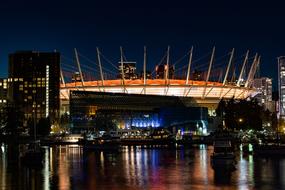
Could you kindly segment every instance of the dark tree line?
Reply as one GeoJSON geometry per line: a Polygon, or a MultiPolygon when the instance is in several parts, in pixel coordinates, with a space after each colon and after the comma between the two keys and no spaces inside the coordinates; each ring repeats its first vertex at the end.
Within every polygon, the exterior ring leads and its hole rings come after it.
{"type": "Polygon", "coordinates": [[[265,122],[269,122],[273,124],[274,126],[274,121],[276,121],[276,114],[264,109],[264,107],[258,104],[257,100],[256,99],[244,100],[236,100],[232,98],[231,100],[226,101],[222,99],[219,104],[216,110],[217,115],[223,118],[225,122],[226,127],[229,129],[237,129],[237,130],[241,129],[245,130],[247,129],[262,130],[262,123],[265,122]]]}
{"type": "MultiPolygon", "coordinates": [[[[24,127],[24,122],[23,124],[24,118],[24,114],[18,106],[14,104],[10,103],[9,103],[4,107],[2,107],[0,114],[0,120],[1,124],[0,133],[2,134],[15,136],[15,137],[28,131],[31,136],[34,136],[34,122],[33,118],[29,118],[27,123],[27,127],[24,127]]],[[[50,118],[42,118],[37,122],[35,122],[36,129],[37,135],[44,136],[49,135],[51,128],[50,118]]]]}
{"type": "Polygon", "coordinates": [[[50,134],[51,128],[51,123],[49,117],[47,118],[40,118],[38,122],[33,121],[33,119],[31,118],[29,118],[28,123],[29,132],[30,136],[35,136],[33,135],[40,136],[48,136],[50,134]],[[33,130],[36,129],[36,131],[33,130]]]}
{"type": "Polygon", "coordinates": [[[14,104],[9,103],[4,107],[2,108],[0,116],[1,118],[1,133],[4,134],[16,136],[23,132],[23,120],[24,116],[23,112],[21,112],[18,106],[14,104]]]}

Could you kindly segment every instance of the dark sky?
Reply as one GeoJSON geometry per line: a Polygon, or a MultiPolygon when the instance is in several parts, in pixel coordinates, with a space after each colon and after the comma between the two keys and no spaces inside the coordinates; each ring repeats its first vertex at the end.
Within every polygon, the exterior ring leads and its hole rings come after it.
{"type": "Polygon", "coordinates": [[[158,1],[141,1],[137,0],[127,1],[116,0],[112,1],[83,1],[72,1],[54,0],[39,1],[20,0],[18,1],[0,2],[0,77],[7,77],[7,58],[9,53],[19,50],[30,50],[51,51],[55,49],[61,52],[64,56],[72,58],[73,48],[76,47],[83,54],[95,61],[96,57],[95,51],[97,46],[101,48],[102,52],[116,62],[119,58],[119,46],[123,46],[127,57],[142,63],[142,54],[144,44],[148,47],[149,65],[155,64],[165,52],[167,45],[171,45],[172,60],[186,53],[193,44],[194,47],[194,59],[210,51],[212,47],[216,45],[217,55],[223,55],[235,47],[241,56],[249,48],[252,57],[257,51],[261,56],[261,72],[263,76],[273,77],[276,86],[277,80],[277,56],[285,55],[285,18],[284,14],[285,6],[275,1],[267,1],[272,4],[267,4],[260,1],[243,2],[239,1],[198,1],[158,1]]]}

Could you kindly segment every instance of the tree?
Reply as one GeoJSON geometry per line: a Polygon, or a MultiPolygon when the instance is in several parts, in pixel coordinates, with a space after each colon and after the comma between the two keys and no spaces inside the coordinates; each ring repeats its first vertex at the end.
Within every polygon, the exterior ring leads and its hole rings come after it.
{"type": "Polygon", "coordinates": [[[5,133],[6,121],[7,120],[6,117],[7,117],[6,110],[6,105],[3,106],[3,104],[0,108],[0,132],[2,135],[4,131],[5,133]]]}
{"type": "Polygon", "coordinates": [[[264,110],[264,108],[260,105],[258,103],[255,99],[247,100],[236,100],[233,98],[227,101],[221,100],[218,106],[216,111],[218,116],[222,117],[224,112],[224,118],[226,127],[230,129],[245,129],[243,130],[250,129],[261,130],[262,128],[262,123],[263,119],[270,118],[270,112],[264,110]]]}
{"type": "Polygon", "coordinates": [[[221,99],[216,110],[216,112],[217,116],[222,117],[224,116],[224,112],[226,107],[226,103],[224,99],[221,99]]]}
{"type": "Polygon", "coordinates": [[[66,112],[65,114],[61,115],[60,119],[59,126],[60,131],[68,131],[69,124],[70,120],[69,121],[69,116],[66,112]]]}
{"type": "Polygon", "coordinates": [[[3,131],[7,134],[9,134],[15,136],[19,135],[20,132],[22,127],[23,127],[23,119],[24,115],[23,113],[17,105],[9,103],[6,107],[5,110],[4,123],[3,131]]]}
{"type": "Polygon", "coordinates": [[[274,112],[271,114],[271,118],[272,128],[276,131],[277,131],[278,125],[278,121],[276,112],[274,112]]]}
{"type": "Polygon", "coordinates": [[[36,132],[34,132],[34,124],[31,118],[30,120],[29,118],[28,122],[28,126],[30,130],[29,131],[30,136],[35,136],[33,135],[40,136],[46,136],[50,134],[51,128],[51,123],[49,117],[47,118],[40,118],[38,122],[35,127],[36,127],[36,132]]]}
{"type": "Polygon", "coordinates": [[[51,128],[51,124],[49,116],[48,118],[41,118],[38,123],[37,126],[37,133],[42,136],[48,136],[50,134],[51,128]]]}

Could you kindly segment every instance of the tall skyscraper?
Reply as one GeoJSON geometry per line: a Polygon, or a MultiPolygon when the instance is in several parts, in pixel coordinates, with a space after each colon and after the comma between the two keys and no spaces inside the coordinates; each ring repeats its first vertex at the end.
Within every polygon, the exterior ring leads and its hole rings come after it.
{"type": "Polygon", "coordinates": [[[7,103],[7,81],[6,77],[4,80],[4,78],[0,78],[0,107],[5,104],[7,103]]]}
{"type": "Polygon", "coordinates": [[[271,111],[275,111],[274,109],[274,105],[272,101],[272,80],[271,78],[263,77],[261,78],[257,78],[253,80],[253,87],[259,90],[260,92],[261,93],[255,96],[259,102],[261,104],[267,109],[271,111]]]}
{"type": "Polygon", "coordinates": [[[9,55],[9,67],[8,90],[8,100],[12,103],[17,106],[24,115],[23,125],[27,126],[28,119],[36,119],[37,121],[41,118],[45,118],[49,117],[53,121],[59,117],[59,96],[60,74],[60,53],[56,52],[48,52],[26,51],[21,51],[9,55]]]}
{"type": "MultiPolygon", "coordinates": [[[[6,116],[5,108],[7,105],[7,79],[0,78],[0,125],[4,124],[2,125],[4,125],[5,121],[5,114],[6,116]]],[[[0,126],[1,127],[3,126],[0,126]]]]}
{"type": "Polygon", "coordinates": [[[118,78],[122,79],[122,64],[123,66],[123,70],[124,78],[127,79],[137,79],[138,77],[136,71],[136,62],[123,62],[123,65],[120,61],[119,63],[119,73],[118,78]]]}
{"type": "Polygon", "coordinates": [[[285,118],[285,56],[282,56],[278,57],[278,81],[279,99],[279,117],[281,118],[285,118]]]}

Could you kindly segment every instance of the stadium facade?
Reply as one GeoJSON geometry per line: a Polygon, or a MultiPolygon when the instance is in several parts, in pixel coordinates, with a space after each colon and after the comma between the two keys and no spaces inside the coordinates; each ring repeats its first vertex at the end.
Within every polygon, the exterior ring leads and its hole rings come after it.
{"type": "MultiPolygon", "coordinates": [[[[213,116],[216,107],[221,99],[228,99],[232,98],[239,99],[243,99],[254,96],[260,92],[256,89],[251,87],[252,85],[256,70],[260,62],[260,57],[256,54],[250,62],[248,50],[243,58],[241,66],[234,66],[234,49],[228,54],[229,56],[226,66],[220,75],[219,80],[213,80],[212,73],[214,63],[215,47],[210,55],[210,60],[205,71],[202,72],[192,68],[192,62],[193,47],[189,52],[189,61],[185,68],[185,76],[175,76],[175,64],[171,64],[169,57],[169,47],[163,62],[155,67],[155,73],[151,74],[146,68],[146,47],[144,50],[144,59],[143,70],[140,75],[135,73],[136,69],[135,62],[127,62],[121,47],[121,56],[117,66],[117,72],[116,77],[111,79],[107,77],[101,59],[103,55],[97,47],[97,59],[96,63],[99,69],[99,79],[88,80],[83,70],[83,66],[80,63],[80,54],[75,50],[76,65],[77,70],[73,73],[72,81],[67,82],[63,70],[61,72],[61,86],[60,90],[61,108],[61,113],[70,113],[73,118],[78,118],[79,114],[86,118],[86,109],[78,109],[79,102],[84,101],[85,107],[96,107],[102,101],[107,105],[113,106],[110,98],[103,97],[108,96],[115,95],[118,102],[122,101],[125,103],[115,104],[119,111],[123,105],[128,105],[128,100],[140,97],[137,101],[133,102],[128,108],[130,112],[135,108],[139,108],[139,115],[145,111],[141,106],[135,105],[149,100],[158,99],[160,100],[172,98],[182,100],[186,99],[195,104],[189,104],[179,107],[180,111],[184,109],[185,115],[190,114],[190,108],[197,109],[196,112],[200,112],[198,108],[207,109],[209,116],[213,116]],[[236,74],[236,67],[239,68],[240,74],[236,74]],[[101,96],[101,100],[98,100],[98,96],[101,96]],[[94,106],[91,102],[96,101],[94,106]]],[[[148,110],[148,115],[159,120],[163,114],[172,107],[175,111],[175,105],[177,102],[172,105],[165,106],[164,103],[148,110]]],[[[163,122],[155,122],[154,126],[162,125],[163,122]]],[[[128,127],[128,122],[124,121],[124,127],[128,127]]],[[[148,122],[137,125],[148,126],[148,122]]],[[[196,121],[196,117],[193,117],[192,121],[196,121]]],[[[204,116],[199,120],[205,120],[204,116]]],[[[123,112],[127,115],[131,113],[123,112]]],[[[163,125],[168,126],[165,122],[163,125]]],[[[125,117],[122,113],[121,117],[125,117]]],[[[180,122],[184,121],[184,117],[180,122]]]]}
{"type": "Polygon", "coordinates": [[[181,129],[184,131],[195,131],[199,130],[202,132],[206,132],[207,128],[208,117],[207,108],[199,107],[193,98],[188,97],[168,96],[144,95],[117,93],[96,92],[84,91],[71,91],[70,96],[70,110],[73,127],[72,126],[73,131],[78,132],[92,128],[93,124],[95,124],[99,116],[103,122],[102,118],[111,120],[121,129],[167,127],[174,131],[181,129]]]}

